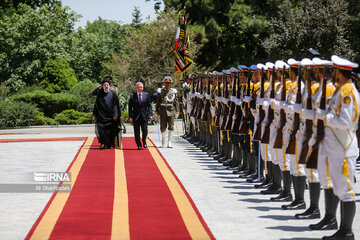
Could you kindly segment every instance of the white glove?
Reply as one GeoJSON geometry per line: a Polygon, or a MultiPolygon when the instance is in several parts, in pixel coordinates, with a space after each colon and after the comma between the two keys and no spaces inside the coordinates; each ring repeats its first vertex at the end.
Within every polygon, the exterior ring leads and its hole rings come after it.
{"type": "Polygon", "coordinates": [[[271,99],[270,102],[270,103],[274,110],[279,110],[280,108],[280,101],[279,101],[275,99],[271,99]]]}
{"type": "Polygon", "coordinates": [[[303,107],[304,106],[300,103],[295,103],[293,106],[293,111],[296,113],[300,113],[300,111],[303,107]]]}
{"type": "Polygon", "coordinates": [[[316,141],[316,137],[317,139],[316,134],[312,134],[312,135],[308,143],[309,146],[311,146],[315,145],[316,141]]]}
{"type": "Polygon", "coordinates": [[[327,110],[325,110],[317,108],[315,112],[316,113],[315,118],[318,119],[323,120],[325,115],[327,114],[327,110]]]}
{"type": "Polygon", "coordinates": [[[178,119],[179,115],[177,112],[175,115],[175,119],[178,119]]]}
{"type": "Polygon", "coordinates": [[[244,98],[244,102],[248,103],[251,99],[251,97],[249,96],[245,96],[244,98]]]}
{"type": "Polygon", "coordinates": [[[264,100],[262,106],[263,104],[263,107],[266,111],[269,107],[270,106],[268,101],[266,100],[264,100]]]}
{"type": "Polygon", "coordinates": [[[280,101],[280,109],[284,109],[287,104],[287,102],[285,101],[280,101]]]}
{"type": "Polygon", "coordinates": [[[265,99],[263,98],[257,98],[257,105],[261,106],[263,103],[265,99]]]}
{"type": "Polygon", "coordinates": [[[295,113],[294,112],[294,105],[290,104],[286,104],[284,110],[285,108],[285,112],[291,114],[295,113]]]}
{"type": "Polygon", "coordinates": [[[302,119],[312,120],[314,116],[315,112],[315,110],[311,109],[302,109],[300,113],[302,119]]]}

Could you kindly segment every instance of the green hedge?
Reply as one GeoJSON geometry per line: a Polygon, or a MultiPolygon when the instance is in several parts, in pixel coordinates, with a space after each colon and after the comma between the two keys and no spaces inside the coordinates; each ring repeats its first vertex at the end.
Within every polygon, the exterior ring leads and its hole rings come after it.
{"type": "Polygon", "coordinates": [[[73,109],[68,109],[70,110],[64,110],[63,112],[56,114],[54,120],[58,123],[63,125],[68,124],[84,124],[93,123],[92,117],[92,113],[91,112],[87,113],[77,111],[73,109]]]}
{"type": "Polygon", "coordinates": [[[44,112],[45,116],[50,117],[54,116],[55,113],[59,113],[67,109],[75,109],[79,101],[79,97],[71,94],[65,93],[61,93],[51,94],[44,90],[37,90],[35,91],[22,94],[17,94],[12,96],[11,99],[15,101],[21,101],[34,104],[38,107],[41,112],[44,112]]]}
{"type": "Polygon", "coordinates": [[[36,116],[35,114],[33,125],[58,125],[58,123],[53,119],[45,116],[43,112],[37,112],[36,116]]]}
{"type": "Polygon", "coordinates": [[[91,92],[98,84],[92,82],[88,80],[86,80],[76,84],[70,89],[69,93],[78,97],[79,100],[76,106],[76,110],[78,111],[85,112],[92,112],[93,110],[96,97],[90,95],[91,92]]]}
{"type": "Polygon", "coordinates": [[[37,112],[36,106],[30,103],[28,103],[17,101],[13,101],[9,100],[11,101],[0,101],[0,128],[8,128],[33,125],[32,124],[34,120],[34,119],[37,112]]]}

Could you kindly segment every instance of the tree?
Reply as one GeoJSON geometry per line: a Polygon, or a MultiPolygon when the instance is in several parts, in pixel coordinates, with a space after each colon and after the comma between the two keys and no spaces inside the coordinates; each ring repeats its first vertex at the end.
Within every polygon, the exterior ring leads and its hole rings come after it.
{"type": "Polygon", "coordinates": [[[63,58],[69,61],[71,56],[68,50],[71,43],[71,34],[72,36],[75,21],[78,19],[78,15],[71,11],[68,7],[63,8],[60,2],[52,8],[45,4],[38,9],[33,9],[29,6],[21,4],[19,7],[18,12],[10,15],[6,15],[0,22],[0,44],[1,48],[0,57],[0,82],[5,84],[11,91],[16,91],[27,85],[29,86],[38,83],[43,76],[42,71],[46,62],[51,59],[63,58]]]}
{"type": "MultiPolygon", "coordinates": [[[[150,92],[155,91],[162,79],[165,72],[174,72],[175,68],[175,58],[173,52],[176,32],[178,20],[178,16],[172,12],[165,13],[159,13],[156,20],[152,22],[143,24],[140,30],[129,26],[128,34],[126,39],[128,50],[121,56],[112,53],[112,59],[106,66],[118,79],[118,87],[123,91],[130,92],[134,90],[134,84],[139,81],[143,82],[146,89],[150,92]]],[[[192,43],[190,48],[192,56],[196,55],[198,48],[198,44],[192,43]]]]}
{"type": "Polygon", "coordinates": [[[89,21],[85,29],[78,29],[72,36],[72,42],[70,51],[71,55],[70,65],[73,67],[79,80],[88,79],[94,82],[99,81],[107,74],[107,70],[103,64],[111,59],[111,52],[121,56],[126,48],[126,44],[125,40],[126,32],[125,28],[115,21],[108,21],[100,18],[91,23],[89,21]]]}
{"type": "Polygon", "coordinates": [[[61,58],[62,59],[49,60],[46,64],[43,71],[44,77],[40,84],[50,93],[58,93],[64,90],[68,90],[72,87],[77,83],[75,72],[70,66],[66,60],[61,58]]]}
{"type": "Polygon", "coordinates": [[[165,6],[165,11],[171,10],[180,11],[186,8],[186,13],[189,24],[189,29],[197,29],[197,33],[194,37],[195,41],[202,46],[195,62],[205,67],[220,70],[231,67],[238,64],[250,64],[267,58],[267,54],[261,42],[268,37],[271,32],[268,26],[270,18],[277,15],[277,13],[287,0],[270,0],[266,1],[260,0],[251,1],[247,0],[238,0],[222,1],[212,0],[204,1],[182,0],[164,0],[165,6]]]}
{"type": "Polygon", "coordinates": [[[318,1],[304,0],[297,5],[290,3],[280,11],[279,16],[271,21],[271,25],[275,32],[268,39],[264,41],[263,45],[270,56],[277,58],[281,58],[285,59],[291,57],[302,58],[308,49],[311,47],[319,51],[324,58],[330,59],[332,54],[337,54],[351,59],[355,56],[351,48],[348,39],[346,39],[346,28],[349,20],[349,16],[346,11],[347,6],[343,0],[324,0],[318,1]]]}
{"type": "Polygon", "coordinates": [[[140,11],[138,7],[134,7],[134,9],[132,15],[133,17],[131,26],[132,25],[134,27],[138,28],[141,24],[142,18],[141,20],[141,15],[140,11]]]}

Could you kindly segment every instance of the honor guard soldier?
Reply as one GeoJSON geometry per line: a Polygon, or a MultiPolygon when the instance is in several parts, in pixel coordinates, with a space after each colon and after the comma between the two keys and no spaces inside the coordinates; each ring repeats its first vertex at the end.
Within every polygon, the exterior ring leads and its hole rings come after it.
{"type": "Polygon", "coordinates": [[[277,70],[277,79],[281,81],[280,85],[277,90],[275,94],[275,98],[270,101],[271,105],[274,110],[274,129],[273,141],[272,145],[276,153],[277,163],[281,170],[283,183],[283,188],[281,193],[276,197],[271,198],[271,201],[282,202],[292,201],[293,199],[291,192],[291,184],[290,163],[290,159],[289,155],[285,153],[284,148],[284,139],[283,130],[287,132],[286,117],[283,107],[286,99],[287,90],[290,86],[291,82],[288,78],[288,71],[289,65],[281,60],[275,61],[275,66],[277,70]]]}
{"type": "Polygon", "coordinates": [[[319,154],[325,155],[329,174],[333,187],[333,192],[341,200],[341,222],[339,230],[331,236],[322,238],[327,240],[344,239],[355,239],[352,230],[352,225],[356,209],[355,202],[354,183],[354,179],[356,167],[356,160],[359,155],[358,142],[356,135],[356,130],[358,125],[359,109],[359,103],[360,99],[359,94],[351,80],[351,70],[358,67],[358,64],[352,62],[334,55],[331,58],[335,68],[336,78],[336,89],[330,102],[327,110],[323,110],[318,108],[314,111],[305,111],[307,115],[311,115],[316,119],[323,120],[325,127],[325,132],[323,140],[323,146],[319,154]]]}
{"type": "Polygon", "coordinates": [[[174,119],[178,117],[179,113],[179,104],[177,98],[177,89],[169,87],[173,81],[170,76],[165,76],[163,80],[164,84],[162,88],[158,88],[157,92],[158,92],[156,103],[156,112],[160,118],[160,128],[162,139],[161,138],[162,147],[165,147],[166,137],[166,129],[168,129],[168,143],[167,147],[172,148],[171,141],[174,129],[174,119]]]}
{"type": "Polygon", "coordinates": [[[304,195],[306,184],[305,166],[303,164],[299,164],[299,159],[296,154],[296,134],[298,130],[299,126],[299,114],[295,115],[293,110],[294,104],[301,102],[301,94],[304,87],[301,76],[299,77],[299,69],[301,62],[294,59],[290,57],[287,62],[290,67],[289,74],[291,84],[286,97],[285,107],[286,119],[286,126],[284,132],[284,150],[289,158],[290,162],[290,171],[292,178],[294,188],[295,198],[291,203],[287,205],[283,205],[282,208],[286,210],[304,209],[306,208],[306,204],[304,200],[304,195]],[[289,148],[289,145],[294,145],[289,148]]]}

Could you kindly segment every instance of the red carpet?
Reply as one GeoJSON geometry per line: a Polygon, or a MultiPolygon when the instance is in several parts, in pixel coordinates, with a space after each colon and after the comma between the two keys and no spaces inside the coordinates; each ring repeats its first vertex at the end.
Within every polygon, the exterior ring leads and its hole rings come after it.
{"type": "Polygon", "coordinates": [[[194,204],[183,187],[152,143],[149,143],[149,149],[138,151],[133,138],[123,138],[123,150],[115,149],[100,150],[96,139],[89,138],[80,150],[68,170],[72,175],[72,193],[55,193],[25,239],[160,239],[214,239],[194,204]],[[122,169],[125,177],[121,178],[122,169]]]}

